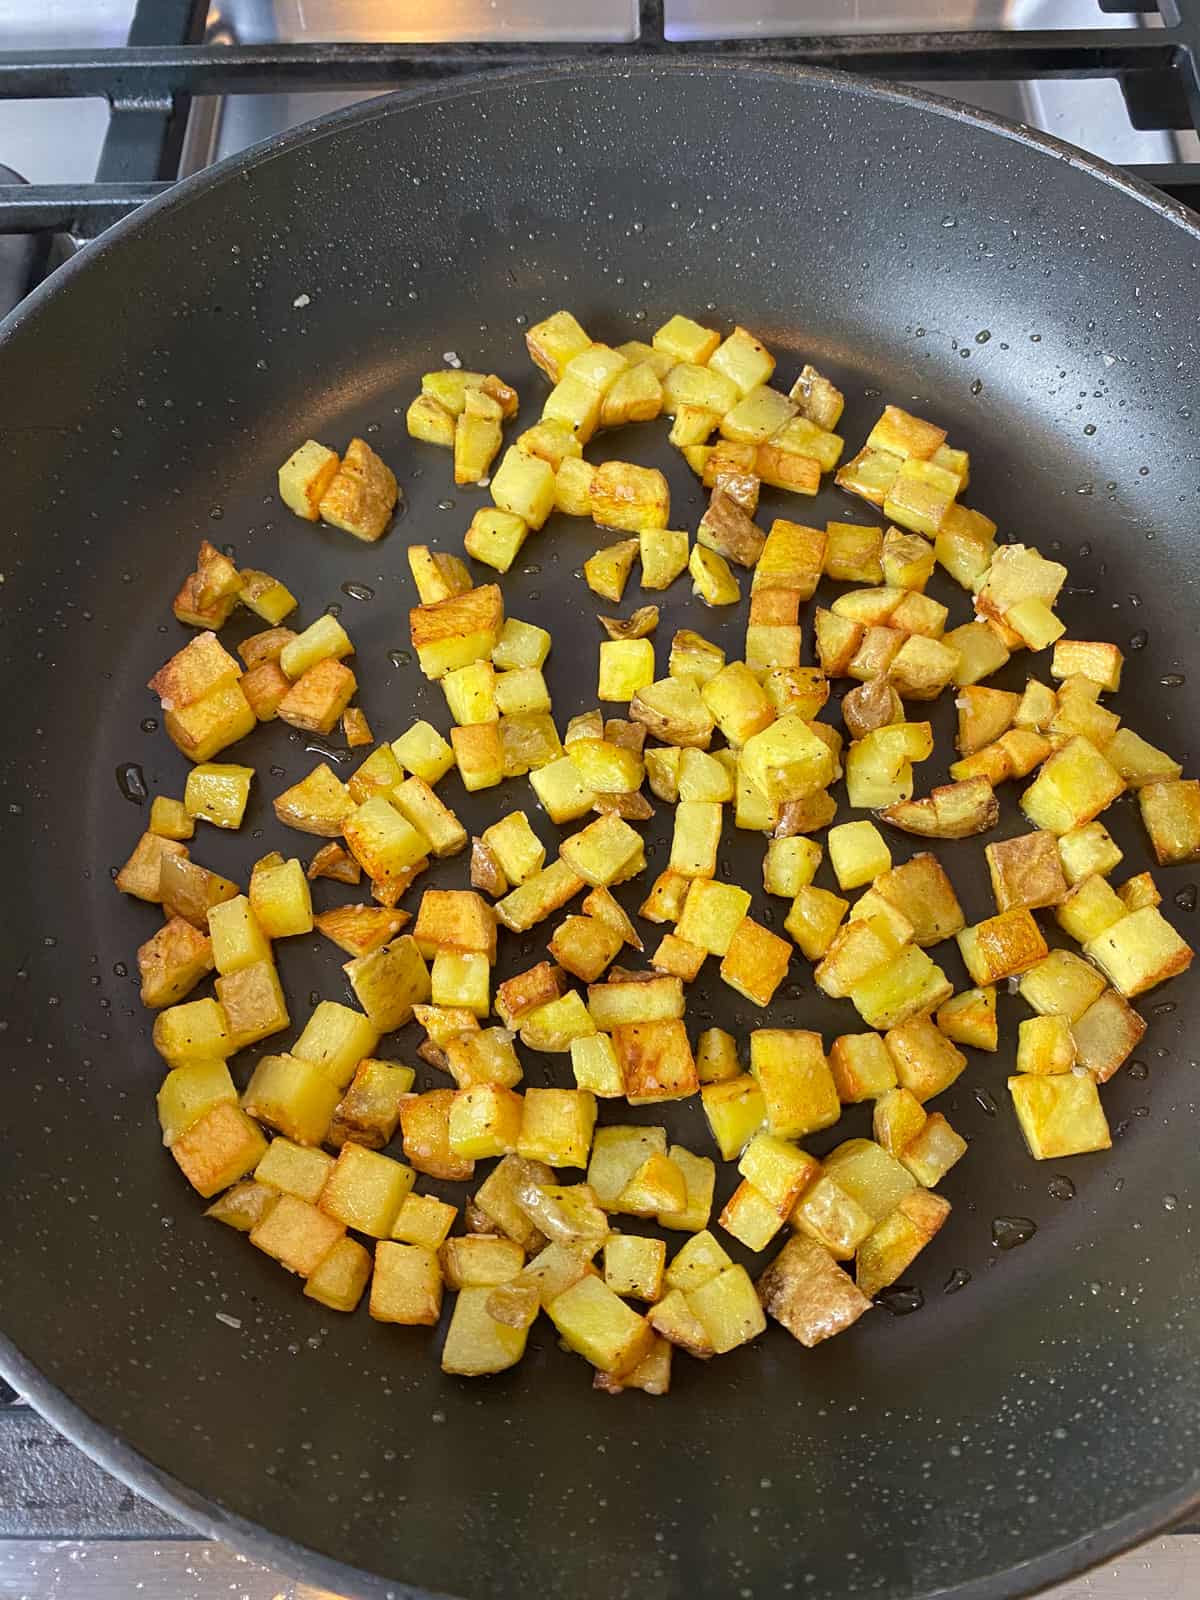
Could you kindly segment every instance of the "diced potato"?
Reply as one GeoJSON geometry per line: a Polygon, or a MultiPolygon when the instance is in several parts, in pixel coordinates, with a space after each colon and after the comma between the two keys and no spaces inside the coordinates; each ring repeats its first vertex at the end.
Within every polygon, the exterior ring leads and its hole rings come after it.
{"type": "Polygon", "coordinates": [[[1021,1074],[1007,1079],[1020,1126],[1031,1155],[1038,1160],[1056,1159],[1071,1155],[1110,1148],[1111,1136],[1093,1077],[1069,1072],[1057,1075],[1021,1074]]]}
{"type": "Polygon", "coordinates": [[[493,1318],[488,1309],[492,1289],[486,1286],[468,1286],[461,1289],[456,1300],[441,1357],[442,1371],[451,1374],[471,1377],[491,1374],[506,1370],[519,1362],[525,1351],[527,1328],[509,1326],[493,1318]]]}
{"type": "Polygon", "coordinates": [[[900,1278],[923,1248],[930,1242],[949,1215],[950,1206],[943,1198],[918,1190],[906,1197],[895,1211],[878,1225],[859,1248],[856,1264],[856,1283],[863,1294],[870,1297],[900,1278]]]}
{"type": "Polygon", "coordinates": [[[333,1310],[349,1313],[356,1309],[370,1277],[373,1263],[370,1252],[356,1240],[344,1237],[337,1241],[309,1275],[304,1288],[305,1295],[333,1310]]]}
{"type": "Polygon", "coordinates": [[[1067,885],[1063,875],[1056,836],[1043,830],[984,846],[997,910],[1003,912],[1015,907],[1035,908],[1058,905],[1067,896],[1067,885]]]}
{"type": "Polygon", "coordinates": [[[688,569],[693,581],[693,593],[711,607],[735,604],[741,598],[740,584],[722,555],[697,543],[692,547],[688,563],[688,569]]]}
{"type": "Polygon", "coordinates": [[[615,604],[621,601],[628,578],[639,551],[638,540],[623,540],[599,549],[584,562],[583,571],[589,588],[602,598],[615,604]]]}
{"type": "Polygon", "coordinates": [[[679,1212],[687,1205],[687,1185],[682,1171],[667,1155],[654,1151],[632,1174],[618,1195],[614,1209],[622,1213],[645,1217],[655,1217],[661,1212],[679,1212]]]}
{"type": "Polygon", "coordinates": [[[829,1057],[830,1070],[840,1099],[845,1105],[876,1099],[896,1086],[897,1080],[895,1063],[881,1036],[873,1032],[840,1036],[833,1041],[829,1057]]]}
{"type": "MultiPolygon", "coordinates": [[[[803,1030],[758,1029],[751,1032],[750,1070],[762,1093],[766,1124],[770,1132],[780,1138],[801,1138],[831,1125],[840,1117],[841,1105],[819,1034],[803,1030]]],[[[724,1085],[709,1085],[710,1090],[724,1085]]]]}
{"type": "Polygon", "coordinates": [[[661,1298],[665,1265],[666,1245],[660,1240],[613,1233],[604,1245],[604,1282],[618,1295],[651,1303],[661,1298]]]}
{"type": "Polygon", "coordinates": [[[223,1101],[214,1105],[175,1138],[171,1146],[172,1154],[185,1177],[202,1197],[209,1198],[246,1175],[256,1167],[266,1150],[266,1141],[254,1122],[236,1105],[223,1101]]]}
{"type": "Polygon", "coordinates": [[[629,702],[639,690],[649,686],[654,680],[655,665],[653,643],[648,639],[631,639],[627,640],[602,642],[599,648],[600,654],[598,697],[601,701],[629,702]]]}
{"type": "Polygon", "coordinates": [[[620,1376],[631,1371],[648,1355],[653,1339],[653,1331],[648,1322],[634,1312],[597,1276],[585,1276],[551,1300],[546,1309],[563,1340],[600,1370],[620,1376]]]}
{"type": "Polygon", "coordinates": [[[687,1293],[688,1306],[701,1324],[714,1351],[723,1354],[756,1337],[765,1330],[765,1318],[753,1284],[744,1268],[739,1265],[730,1265],[703,1284],[687,1293]]]}
{"type": "Polygon", "coordinates": [[[821,1165],[816,1159],[789,1142],[766,1133],[757,1133],[745,1148],[738,1163],[738,1170],[753,1188],[761,1200],[771,1208],[778,1222],[790,1216],[799,1198],[820,1175],[821,1165]]]}
{"type": "Polygon", "coordinates": [[[305,779],[278,795],[272,804],[277,818],[285,824],[298,830],[324,837],[335,837],[341,834],[345,823],[355,810],[355,804],[349,790],[326,763],[321,762],[305,779]]]}
{"type": "Polygon", "coordinates": [[[661,413],[663,399],[661,382],[648,363],[640,363],[619,372],[604,396],[600,416],[600,427],[620,427],[632,422],[652,420],[661,413]]]}
{"type": "Polygon", "coordinates": [[[328,1176],[318,1202],[321,1210],[347,1226],[377,1239],[389,1239],[401,1206],[413,1186],[415,1175],[412,1169],[377,1152],[348,1141],[343,1145],[337,1161],[328,1176]]]}
{"type": "Polygon", "coordinates": [[[739,391],[735,383],[728,377],[710,366],[681,360],[661,379],[663,394],[663,412],[674,417],[684,406],[708,410],[721,417],[737,403],[739,391]]]}
{"type": "Polygon", "coordinates": [[[960,931],[956,936],[962,956],[972,980],[979,985],[991,984],[1022,973],[1046,957],[1048,951],[1040,929],[1026,908],[1006,912],[960,931]]]}
{"type": "Polygon", "coordinates": [[[1147,905],[1156,906],[1161,904],[1162,898],[1151,874],[1147,871],[1130,878],[1118,886],[1117,893],[1128,913],[1147,905]]]}
{"type": "Polygon", "coordinates": [[[1101,822],[1093,821],[1059,836],[1057,843],[1064,874],[1069,886],[1092,874],[1106,876],[1123,858],[1123,854],[1101,822]]]}
{"type": "Polygon", "coordinates": [[[1104,1083],[1117,1071],[1145,1035],[1147,1023],[1122,997],[1115,989],[1106,989],[1080,1016],[1071,1019],[1072,1032],[1075,1042],[1078,1065],[1090,1072],[1098,1083],[1104,1083]]]}
{"type": "Polygon", "coordinates": [[[367,1056],[358,1063],[352,1079],[336,1109],[326,1136],[327,1142],[338,1148],[350,1141],[367,1148],[381,1149],[390,1142],[399,1123],[401,1104],[413,1085],[414,1073],[412,1068],[367,1056]]]}
{"type": "Polygon", "coordinates": [[[144,1005],[154,1009],[179,1004],[214,966],[212,941],[182,917],[171,917],[157,933],[139,947],[137,957],[141,986],[140,996],[144,1005]]]}
{"type": "Polygon", "coordinates": [[[675,363],[682,362],[702,366],[707,363],[721,342],[719,333],[707,328],[680,314],[675,314],[654,333],[652,340],[653,349],[669,356],[675,363]]]}
{"type": "Polygon", "coordinates": [[[592,340],[570,312],[562,310],[530,328],[526,334],[526,345],[532,361],[554,384],[559,381],[569,362],[592,346],[592,340]]]}
{"type": "Polygon", "coordinates": [[[316,1007],[292,1050],[293,1058],[316,1065],[338,1089],[343,1089],[352,1077],[359,1062],[372,1055],[381,1037],[369,1018],[338,1002],[322,1001],[316,1007]]]}
{"type": "Polygon", "coordinates": [[[805,885],[798,891],[785,923],[785,928],[807,958],[816,961],[825,956],[850,905],[846,900],[814,885],[805,885]]]}
{"type": "Polygon", "coordinates": [[[1186,863],[1200,859],[1200,781],[1170,779],[1146,783],[1137,790],[1141,817],[1159,865],[1186,863]]]}
{"type": "Polygon", "coordinates": [[[278,486],[281,499],[297,516],[316,523],[319,516],[318,506],[339,469],[340,463],[337,453],[311,439],[297,448],[278,471],[278,486]]]}
{"type": "Polygon", "coordinates": [[[735,1159],[766,1120],[767,1110],[763,1091],[754,1077],[748,1075],[704,1084],[700,1092],[704,1113],[723,1160],[735,1159]]]}
{"type": "Polygon", "coordinates": [[[942,1092],[956,1080],[967,1064],[965,1055],[939,1030],[928,1015],[913,1018],[887,1031],[884,1042],[893,1060],[899,1084],[923,1102],[942,1092]]]}
{"type": "Polygon", "coordinates": [[[160,1012],[154,1023],[152,1039],[155,1048],[170,1066],[183,1066],[195,1062],[229,1058],[235,1048],[223,1007],[214,999],[203,999],[168,1007],[160,1012]]]}
{"type": "Polygon", "coordinates": [[[391,911],[383,907],[363,905],[335,907],[314,919],[314,924],[321,933],[352,957],[366,957],[390,942],[409,920],[408,913],[391,911]]]}
{"type": "Polygon", "coordinates": [[[758,1296],[767,1313],[781,1323],[802,1345],[810,1348],[845,1329],[871,1308],[871,1302],[821,1245],[799,1233],[786,1244],[758,1281],[758,1296]]]}
{"type": "Polygon", "coordinates": [[[166,1075],[157,1093],[156,1102],[164,1146],[169,1148],[198,1121],[219,1105],[237,1105],[237,1094],[227,1066],[223,1060],[196,1060],[186,1065],[172,1068],[166,1075]]]}
{"type": "Polygon", "coordinates": [[[657,1103],[666,1100],[684,1098],[697,1092],[699,1082],[694,1059],[683,1021],[664,1018],[655,1020],[614,1024],[612,1028],[613,1047],[622,1073],[626,1097],[631,1105],[657,1103]]]}
{"type": "Polygon", "coordinates": [[[392,1238],[403,1243],[420,1245],[431,1251],[437,1251],[445,1241],[457,1214],[456,1207],[431,1195],[420,1195],[410,1192],[403,1201],[392,1228],[392,1238]]]}
{"type": "Polygon", "coordinates": [[[217,1198],[205,1211],[205,1215],[221,1222],[240,1232],[249,1233],[278,1200],[278,1192],[258,1183],[251,1179],[237,1182],[217,1198]]]}
{"type": "Polygon", "coordinates": [[[1094,875],[1081,880],[1065,895],[1055,911],[1055,918],[1061,927],[1081,944],[1097,937],[1128,914],[1125,904],[1104,878],[1094,875]]]}
{"type": "Polygon", "coordinates": [[[596,1113],[595,1098],[591,1093],[581,1090],[529,1088],[525,1091],[522,1122],[518,1143],[518,1154],[527,1160],[544,1161],[553,1166],[587,1167],[596,1113]]]}
{"type": "Polygon", "coordinates": [[[344,1226],[312,1205],[289,1194],[283,1194],[250,1231],[250,1241],[286,1268],[304,1278],[310,1277],[345,1236],[344,1226]]]}
{"type": "Polygon", "coordinates": [[[1131,998],[1184,971],[1190,966],[1194,952],[1155,906],[1146,906],[1129,914],[1084,944],[1084,954],[1097,964],[1120,994],[1131,998]]]}
{"type": "Polygon", "coordinates": [[[939,1007],[936,1014],[936,1021],[939,1031],[954,1042],[993,1053],[998,1047],[998,1033],[996,1009],[996,993],[993,986],[968,989],[956,994],[939,1007]]]}
{"type": "Polygon", "coordinates": [[[249,900],[243,895],[209,908],[208,917],[212,962],[221,975],[237,972],[255,963],[271,960],[271,945],[258,922],[249,900]]]}
{"type": "Polygon", "coordinates": [[[1071,1071],[1076,1059],[1076,1049],[1069,1020],[1061,1014],[1048,1014],[1025,1019],[1019,1024],[1016,1063],[1018,1072],[1051,1074],[1071,1071]]]}
{"type": "Polygon", "coordinates": [[[400,1112],[403,1149],[407,1162],[419,1172],[452,1181],[470,1178],[474,1169],[474,1161],[456,1154],[449,1145],[449,1120],[455,1097],[455,1090],[439,1089],[408,1097],[402,1104],[400,1112]]]}
{"type": "Polygon", "coordinates": [[[739,925],[748,911],[751,903],[751,895],[736,885],[721,884],[706,878],[694,878],[691,884],[677,928],[677,935],[713,955],[724,956],[739,925]]]}
{"type": "Polygon", "coordinates": [[[405,1025],[413,1017],[413,1006],[430,999],[430,975],[415,940],[406,934],[386,945],[346,963],[343,968],[351,987],[373,1028],[380,1034],[391,1032],[405,1025]]]}
{"type": "Polygon", "coordinates": [[[897,1026],[911,1018],[934,1009],[952,993],[952,986],[940,968],[918,947],[910,945],[903,947],[893,960],[877,969],[859,982],[851,992],[850,997],[863,1020],[870,1028],[885,1029],[897,1026]]]}
{"type": "Polygon", "coordinates": [[[671,497],[666,478],[660,471],[618,461],[607,461],[597,468],[592,479],[590,495],[593,521],[598,525],[640,534],[643,530],[668,528],[671,497]]]}
{"type": "Polygon", "coordinates": [[[695,1234],[706,1228],[711,1213],[715,1183],[715,1164],[709,1158],[696,1155],[682,1146],[672,1145],[669,1152],[670,1160],[684,1178],[685,1196],[683,1205],[677,1209],[658,1211],[657,1216],[658,1226],[672,1230],[685,1231],[695,1234]]]}
{"type": "Polygon", "coordinates": [[[746,915],[738,925],[731,938],[720,968],[721,979],[751,1002],[764,1007],[769,1005],[788,968],[791,952],[789,943],[746,915]]]}
{"type": "Polygon", "coordinates": [[[384,1240],[377,1242],[368,1313],[375,1320],[406,1325],[436,1325],[441,1311],[443,1281],[437,1253],[421,1245],[384,1240]]]}

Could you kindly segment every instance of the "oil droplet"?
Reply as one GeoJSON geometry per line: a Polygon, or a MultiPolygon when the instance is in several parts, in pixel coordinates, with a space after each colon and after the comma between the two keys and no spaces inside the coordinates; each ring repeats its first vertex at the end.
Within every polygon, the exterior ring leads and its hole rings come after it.
{"type": "Polygon", "coordinates": [[[981,345],[985,344],[990,340],[991,336],[990,330],[979,330],[975,336],[975,342],[981,345]]]}
{"type": "Polygon", "coordinates": [[[363,602],[372,601],[375,597],[375,591],[369,586],[348,580],[340,586],[342,592],[350,598],[363,602]]]}
{"type": "Polygon", "coordinates": [[[125,962],[116,962],[113,968],[114,975],[120,978],[124,978],[128,976],[128,968],[125,962]]]}
{"type": "Polygon", "coordinates": [[[222,520],[224,516],[224,509],[219,505],[215,505],[210,508],[209,515],[210,519],[216,521],[222,520]]]}
{"type": "Polygon", "coordinates": [[[1127,1070],[1127,1076],[1138,1081],[1145,1081],[1149,1076],[1149,1066],[1143,1061],[1135,1059],[1131,1061],[1127,1070]]]}
{"type": "Polygon", "coordinates": [[[269,769],[270,775],[277,778],[281,778],[286,776],[286,769],[278,765],[272,765],[269,769]]]}
{"type": "Polygon", "coordinates": [[[142,766],[135,763],[125,763],[117,766],[115,774],[118,787],[122,795],[129,801],[140,806],[146,802],[148,791],[142,766]]]}
{"type": "Polygon", "coordinates": [[[898,1285],[883,1289],[875,1298],[875,1303],[881,1305],[895,1316],[905,1316],[920,1310],[924,1304],[924,1294],[919,1288],[898,1285]]]}
{"type": "Polygon", "coordinates": [[[455,501],[450,499],[446,499],[438,502],[437,509],[441,511],[449,511],[455,509],[455,501]]]}
{"type": "Polygon", "coordinates": [[[331,602],[325,609],[325,614],[329,615],[335,618],[340,617],[343,608],[339,602],[331,602]]]}
{"type": "Polygon", "coordinates": [[[980,379],[975,379],[970,386],[970,393],[977,396],[982,392],[984,385],[980,379]]]}
{"type": "Polygon", "coordinates": [[[1037,1224],[1031,1219],[1012,1216],[1003,1216],[992,1219],[992,1241],[994,1246],[1002,1250],[1009,1250],[1022,1245],[1030,1240],[1037,1231],[1037,1224]]]}
{"type": "Polygon", "coordinates": [[[413,657],[409,650],[401,649],[394,649],[387,654],[392,665],[398,669],[411,664],[413,657]]]}
{"type": "Polygon", "coordinates": [[[1174,896],[1174,902],[1179,909],[1189,912],[1196,910],[1198,895],[1198,887],[1194,884],[1189,884],[1180,889],[1174,896]]]}
{"type": "Polygon", "coordinates": [[[350,752],[341,750],[317,738],[312,738],[303,746],[307,752],[338,764],[342,764],[350,759],[350,752]]]}
{"type": "Polygon", "coordinates": [[[1162,1203],[1164,1210],[1171,1212],[1177,1209],[1178,1203],[1178,1197],[1173,1194],[1169,1193],[1164,1195],[1162,1203]]]}
{"type": "Polygon", "coordinates": [[[523,567],[522,570],[523,575],[535,576],[541,574],[542,568],[540,564],[532,564],[523,567]]]}
{"type": "Polygon", "coordinates": [[[1144,649],[1148,642],[1148,631],[1144,629],[1139,629],[1130,636],[1128,643],[1129,650],[1134,651],[1138,651],[1144,649]]]}
{"type": "Polygon", "coordinates": [[[1097,432],[1096,425],[1090,423],[1083,426],[1083,432],[1086,436],[1091,436],[1097,432]]]}
{"type": "Polygon", "coordinates": [[[148,734],[152,733],[157,731],[159,725],[157,719],[151,717],[143,718],[140,724],[141,731],[148,734]]]}
{"type": "Polygon", "coordinates": [[[1168,673],[1161,676],[1159,680],[1160,686],[1167,688],[1175,688],[1183,686],[1186,682],[1186,676],[1181,673],[1168,673]]]}
{"type": "Polygon", "coordinates": [[[309,1004],[314,1007],[320,1003],[321,997],[319,991],[314,990],[309,992],[308,1000],[309,1004]]]}
{"type": "Polygon", "coordinates": [[[1172,1001],[1167,1001],[1158,1003],[1151,1007],[1152,1015],[1159,1016],[1171,1015],[1177,1008],[1177,1003],[1172,1001]]]}
{"type": "Polygon", "coordinates": [[[1060,1175],[1051,1179],[1047,1185],[1047,1191],[1051,1197],[1061,1201],[1066,1201],[1074,1198],[1076,1194],[1076,1188],[1072,1180],[1068,1177],[1060,1175]]]}
{"type": "Polygon", "coordinates": [[[952,1271],[943,1287],[943,1294],[953,1294],[959,1292],[968,1285],[971,1280],[972,1275],[967,1269],[956,1267],[952,1271]]]}
{"type": "Polygon", "coordinates": [[[976,1102],[988,1117],[995,1117],[998,1113],[998,1105],[991,1093],[985,1089],[976,1088],[972,1091],[976,1102]]]}

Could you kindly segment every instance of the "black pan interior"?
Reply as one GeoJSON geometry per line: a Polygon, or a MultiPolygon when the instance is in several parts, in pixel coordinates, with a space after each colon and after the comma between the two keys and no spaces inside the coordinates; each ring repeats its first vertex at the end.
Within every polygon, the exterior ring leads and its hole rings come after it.
{"type": "MultiPolygon", "coordinates": [[[[207,1223],[158,1144],[152,1100],[159,1073],[131,970],[155,919],[109,883],[146,819],[118,790],[117,766],[140,762],[153,792],[181,793],[185,764],[158,730],[144,680],[182,640],[168,603],[202,535],[279,574],[302,598],[304,620],[336,604],[357,642],[365,708],[377,729],[397,734],[417,708],[444,724],[440,695],[388,656],[407,647],[408,539],[455,548],[481,494],[450,489],[448,456],[406,440],[402,413],[423,372],[453,351],[468,365],[518,376],[527,417],[540,394],[519,350],[524,326],[567,304],[599,338],[636,337],[676,310],[760,332],[790,376],[810,358],[847,389],[846,437],[855,448],[885,398],[938,418],[973,455],[971,502],[1072,567],[1069,627],[1131,647],[1117,710],[1188,763],[1194,722],[1197,232],[1180,214],[1078,158],[926,99],[813,73],[690,68],[551,72],[379,103],[244,158],[117,230],[4,329],[0,405],[5,736],[0,754],[4,990],[0,1114],[0,1300],[5,1364],[45,1410],[145,1492],[270,1559],[357,1594],[550,1595],[1012,1594],[1052,1580],[1157,1527],[1195,1497],[1197,1421],[1195,988],[1185,980],[1154,996],[1142,1076],[1126,1069],[1105,1092],[1116,1148],[1066,1165],[1075,1198],[1055,1199],[1006,1110],[989,1116],[976,1091],[1002,1098],[1018,1003],[998,1058],[976,1058],[943,1107],[973,1147],[946,1185],[955,1215],[908,1278],[926,1297],[918,1315],[871,1314],[853,1333],[807,1354],[781,1332],[708,1367],[680,1359],[671,1399],[605,1398],[541,1330],[517,1372],[473,1385],[441,1377],[429,1336],[323,1312],[241,1239],[207,1223]],[[408,513],[377,548],[295,522],[276,503],[274,468],[306,434],[338,444],[363,431],[400,473],[408,513]],[[1010,1253],[992,1246],[994,1217],[1034,1220],[1037,1237],[1010,1253]]],[[[509,611],[554,629],[550,679],[559,718],[592,702],[596,631],[576,571],[595,540],[586,525],[557,520],[533,541],[504,586],[509,611]]],[[[248,839],[204,831],[194,855],[236,876],[260,850],[306,846],[275,823],[268,799],[313,761],[278,724],[245,747],[260,773],[248,839]]],[[[341,994],[334,950],[288,948],[281,964],[297,1027],[312,993],[341,994]]],[[[800,959],[770,1018],[835,1034],[857,1020],[817,995],[800,959]]],[[[604,440],[603,450],[670,467],[677,510],[693,528],[702,502],[654,426],[604,440]]],[[[698,624],[735,648],[745,617],[706,619],[677,584],[658,636],[698,624]]],[[[971,918],[990,909],[980,852],[963,846],[945,857],[971,918]]],[[[744,1034],[759,1018],[713,977],[693,1005],[744,1034]]],[[[529,792],[464,798],[452,779],[444,791],[473,829],[529,792]]],[[[727,870],[756,881],[762,846],[728,830],[727,870]]],[[[1167,912],[1188,936],[1187,868],[1164,873],[1167,912]]],[[[1131,811],[1118,805],[1116,828],[1135,871],[1146,855],[1131,811]]],[[[867,518],[830,489],[798,516],[867,518]]],[[[697,1106],[666,1118],[688,1144],[708,1148],[697,1106]]],[[[528,1082],[562,1081],[564,1058],[532,1058],[528,1082]]],[[[510,971],[542,940],[509,943],[510,971]]],[[[461,859],[427,881],[461,883],[461,859]]]]}

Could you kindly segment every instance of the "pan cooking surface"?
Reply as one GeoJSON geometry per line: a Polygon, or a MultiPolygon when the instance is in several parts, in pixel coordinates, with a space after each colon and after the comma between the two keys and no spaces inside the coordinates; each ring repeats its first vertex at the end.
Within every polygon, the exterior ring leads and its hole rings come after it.
{"type": "MultiPolygon", "coordinates": [[[[455,551],[482,492],[451,487],[449,455],[407,440],[402,415],[423,371],[456,357],[518,381],[526,419],[544,391],[521,351],[524,326],[567,304],[598,338],[644,337],[675,310],[763,336],[787,381],[810,359],[848,392],[842,432],[854,450],[886,399],[937,419],[972,456],[971,503],[1072,570],[1063,616],[1072,636],[1112,638],[1129,653],[1117,710],[1191,769],[1197,438],[1192,418],[1198,237],[1175,217],[1074,161],[923,100],[817,74],[687,68],[532,76],[367,108],[207,177],[110,237],[6,328],[0,433],[6,479],[2,607],[8,733],[0,763],[5,880],[0,1315],[5,1365],[51,1416],[139,1487],[210,1530],[355,1594],[568,1594],[1010,1594],[1050,1581],[1147,1532],[1193,1499],[1199,1402],[1194,1241],[1197,1000],[1187,978],[1149,996],[1146,1045],[1104,1092],[1115,1149],[1055,1167],[1026,1158],[1004,1088],[1021,1007],[1008,1003],[998,1056],[978,1057],[939,1105],[973,1145],[944,1186],[954,1215],[904,1280],[916,1293],[811,1353],[781,1331],[710,1365],[678,1358],[671,1398],[604,1397],[541,1324],[519,1369],[480,1383],[443,1378],[429,1334],[328,1313],[232,1232],[211,1226],[159,1146],[152,1098],[160,1073],[135,985],[134,951],[156,923],[109,882],[147,820],[115,775],[136,763],[152,793],[181,794],[186,764],[157,728],[145,680],[185,639],[168,606],[202,536],[275,573],[300,597],[303,622],[336,604],[356,644],[362,703],[377,732],[395,736],[418,714],[445,725],[443,697],[407,660],[407,540],[455,551]],[[293,520],[274,497],[274,468],[305,435],[341,446],[360,431],[399,473],[406,512],[377,547],[293,520]],[[1037,1226],[1014,1249],[1006,1217],[1037,1226]]],[[[575,574],[597,538],[586,523],[556,517],[502,582],[509,614],[549,626],[556,720],[594,704],[597,605],[575,574]]],[[[260,852],[312,853],[273,818],[269,800],[318,760],[288,728],[270,724],[237,751],[259,774],[243,832],[198,831],[195,858],[240,879],[260,852]]],[[[677,525],[694,529],[704,501],[656,423],[605,436],[593,451],[668,469],[677,525]]],[[[342,997],[337,951],[293,940],[279,962],[297,1032],[314,996],[342,997]]],[[[799,954],[768,1020],[834,1035],[858,1022],[818,994],[799,954]]],[[[737,654],[745,612],[705,614],[681,580],[662,599],[660,666],[673,629],[693,625],[737,654]]],[[[687,1020],[746,1032],[761,1019],[712,975],[693,988],[687,1020]]],[[[980,839],[940,851],[971,921],[991,910],[980,839]]],[[[452,776],[441,791],[472,831],[533,798],[524,781],[466,797],[452,776]]],[[[826,488],[814,505],[765,494],[762,514],[869,521],[863,507],[826,488]]],[[[698,1104],[620,1112],[709,1149],[698,1104]]],[[[726,827],[724,871],[757,889],[763,842],[726,827]]],[[[1194,940],[1190,868],[1162,872],[1166,913],[1194,940]]],[[[1109,817],[1131,872],[1148,863],[1134,808],[1122,802],[1109,817]]],[[[501,977],[538,959],[554,923],[502,942],[501,977]]],[[[944,778],[949,703],[918,791],[944,778]]],[[[528,1057],[529,1083],[565,1082],[566,1058],[528,1057]]],[[[646,830],[651,872],[664,865],[670,811],[646,830]]],[[[423,885],[462,885],[463,857],[438,865],[423,885]]],[[[865,1130],[862,1107],[814,1149],[865,1130]]],[[[967,597],[934,585],[961,622],[967,597]]],[[[1021,832],[1009,793],[1000,832],[1021,832]]],[[[416,1062],[407,1034],[384,1052],[416,1062]]],[[[321,905],[356,896],[321,884],[321,905]]]]}

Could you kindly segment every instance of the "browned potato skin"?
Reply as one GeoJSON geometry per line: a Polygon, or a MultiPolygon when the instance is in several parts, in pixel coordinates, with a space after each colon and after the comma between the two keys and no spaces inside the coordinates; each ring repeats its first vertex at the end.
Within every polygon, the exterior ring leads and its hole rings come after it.
{"type": "Polygon", "coordinates": [[[927,837],[957,839],[984,832],[995,826],[999,818],[999,804],[990,783],[985,778],[974,778],[936,788],[924,799],[917,801],[902,801],[885,808],[880,814],[883,819],[904,831],[927,837]]]}
{"type": "Polygon", "coordinates": [[[783,1325],[804,1346],[810,1348],[849,1327],[872,1305],[824,1248],[799,1233],[786,1244],[759,1279],[757,1287],[765,1311],[783,1325]]]}

